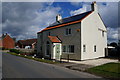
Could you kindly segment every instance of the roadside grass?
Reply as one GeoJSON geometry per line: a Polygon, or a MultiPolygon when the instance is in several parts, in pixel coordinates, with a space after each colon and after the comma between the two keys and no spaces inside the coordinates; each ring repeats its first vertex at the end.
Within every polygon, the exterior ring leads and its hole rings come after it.
{"type": "Polygon", "coordinates": [[[56,61],[54,62],[51,60],[44,59],[36,58],[32,58],[32,56],[29,56],[19,55],[15,53],[11,52],[6,52],[8,53],[16,56],[23,57],[29,59],[30,59],[41,62],[52,64],[56,64],[61,62],[56,61]]]}
{"type": "Polygon", "coordinates": [[[94,74],[107,78],[120,78],[120,63],[116,63],[110,62],[112,63],[109,63],[98,66],[91,68],[87,69],[86,71],[90,73],[94,74]]]}

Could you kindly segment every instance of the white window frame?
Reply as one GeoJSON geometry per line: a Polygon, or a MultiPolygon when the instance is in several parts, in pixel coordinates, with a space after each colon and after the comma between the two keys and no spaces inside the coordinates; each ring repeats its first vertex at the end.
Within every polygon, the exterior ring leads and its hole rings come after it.
{"type": "Polygon", "coordinates": [[[70,28],[66,28],[65,31],[65,35],[67,36],[72,34],[72,29],[70,28]],[[70,31],[69,32],[69,30],[70,30],[70,31]],[[66,33],[67,33],[67,34],[66,35],[66,33]]]}
{"type": "Polygon", "coordinates": [[[97,48],[95,44],[94,46],[94,52],[98,51],[97,50],[97,48]]]}
{"type": "Polygon", "coordinates": [[[102,37],[104,37],[104,31],[102,31],[102,37]]]}
{"type": "Polygon", "coordinates": [[[86,46],[87,45],[83,44],[83,52],[86,52],[86,46]]]}
{"type": "Polygon", "coordinates": [[[73,45],[63,45],[63,47],[61,48],[65,47],[65,51],[62,49],[63,53],[75,53],[75,46],[73,45]],[[69,47],[74,46],[74,52],[70,52],[71,50],[70,51],[71,48],[69,47]]]}
{"type": "MultiPolygon", "coordinates": [[[[73,50],[73,52],[71,52],[72,51],[72,46],[74,47],[74,45],[68,45],[68,51],[69,53],[74,53],[75,50],[73,50]]],[[[75,48],[74,49],[75,49],[75,48]]]]}

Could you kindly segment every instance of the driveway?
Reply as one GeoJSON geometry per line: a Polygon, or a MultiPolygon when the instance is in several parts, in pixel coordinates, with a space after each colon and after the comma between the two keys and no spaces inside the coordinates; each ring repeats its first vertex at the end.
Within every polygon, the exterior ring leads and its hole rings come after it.
{"type": "MultiPolygon", "coordinates": [[[[118,60],[112,59],[102,58],[98,58],[100,59],[94,59],[90,60],[80,61],[69,60],[69,62],[79,64],[83,64],[87,65],[96,66],[108,63],[113,62],[118,62],[118,60]]],[[[64,61],[68,61],[66,60],[61,60],[64,61]]]]}
{"type": "MultiPolygon", "coordinates": [[[[80,61],[69,60],[69,63],[60,64],[56,64],[59,66],[68,68],[74,70],[80,71],[84,71],[89,68],[90,68],[104,64],[112,62],[118,62],[118,60],[112,59],[102,58],[98,58],[100,59],[94,59],[90,60],[80,61]]],[[[68,61],[66,60],[61,60],[66,62],[68,61]]]]}

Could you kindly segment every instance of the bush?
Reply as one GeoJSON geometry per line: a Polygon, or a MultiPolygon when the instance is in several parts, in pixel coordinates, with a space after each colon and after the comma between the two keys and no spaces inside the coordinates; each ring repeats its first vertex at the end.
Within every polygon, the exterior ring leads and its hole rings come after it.
{"type": "Polygon", "coordinates": [[[8,50],[8,49],[4,47],[0,47],[0,50],[8,50]]]}
{"type": "Polygon", "coordinates": [[[18,54],[21,53],[19,50],[15,49],[10,49],[10,52],[13,52],[18,54]]]}
{"type": "Polygon", "coordinates": [[[2,47],[2,50],[5,50],[5,47],[2,47]]]}

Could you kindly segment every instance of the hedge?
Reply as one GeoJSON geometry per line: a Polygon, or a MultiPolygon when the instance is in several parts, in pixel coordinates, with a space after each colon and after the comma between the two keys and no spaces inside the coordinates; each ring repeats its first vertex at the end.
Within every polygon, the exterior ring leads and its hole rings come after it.
{"type": "Polygon", "coordinates": [[[21,51],[16,49],[10,49],[10,52],[13,52],[18,54],[22,52],[21,51]]]}

